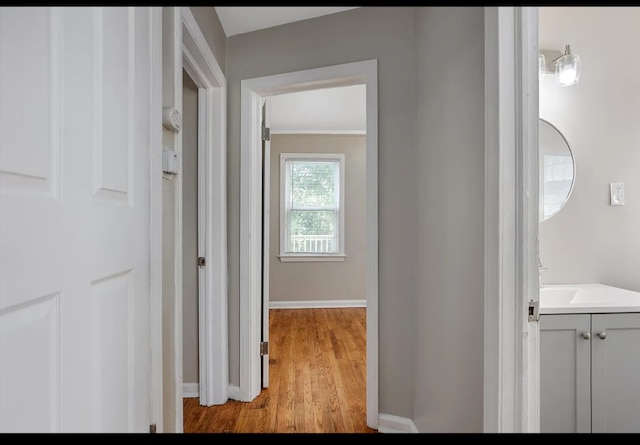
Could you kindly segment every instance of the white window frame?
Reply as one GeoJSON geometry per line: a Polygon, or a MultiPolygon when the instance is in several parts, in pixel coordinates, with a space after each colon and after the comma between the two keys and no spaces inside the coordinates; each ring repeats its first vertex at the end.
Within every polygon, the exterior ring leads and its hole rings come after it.
{"type": "Polygon", "coordinates": [[[281,262],[301,262],[344,261],[346,256],[345,251],[345,160],[345,155],[340,153],[280,153],[280,253],[279,257],[281,262]],[[286,161],[337,161],[339,166],[338,169],[338,228],[338,252],[334,253],[297,253],[287,252],[287,233],[288,221],[286,208],[287,206],[287,193],[288,187],[286,161]]]}

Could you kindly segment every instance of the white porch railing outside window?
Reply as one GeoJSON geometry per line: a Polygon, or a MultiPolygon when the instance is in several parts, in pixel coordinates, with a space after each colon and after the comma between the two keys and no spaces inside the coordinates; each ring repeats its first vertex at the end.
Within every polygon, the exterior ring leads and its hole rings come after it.
{"type": "Polygon", "coordinates": [[[290,240],[290,252],[301,253],[332,253],[336,252],[334,235],[291,235],[290,240]]]}

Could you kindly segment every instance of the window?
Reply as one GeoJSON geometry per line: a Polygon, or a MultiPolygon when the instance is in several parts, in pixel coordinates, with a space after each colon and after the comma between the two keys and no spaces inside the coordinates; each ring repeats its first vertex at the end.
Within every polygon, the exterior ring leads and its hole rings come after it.
{"type": "Polygon", "coordinates": [[[281,196],[280,255],[281,261],[342,261],[344,257],[344,154],[301,154],[281,153],[281,196]]]}

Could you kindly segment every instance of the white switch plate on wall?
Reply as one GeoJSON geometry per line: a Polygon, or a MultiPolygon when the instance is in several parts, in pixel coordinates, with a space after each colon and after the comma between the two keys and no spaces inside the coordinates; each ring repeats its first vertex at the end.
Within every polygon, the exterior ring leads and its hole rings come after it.
{"type": "Polygon", "coordinates": [[[625,205],[624,187],[624,183],[610,183],[611,204],[612,206],[621,205],[625,205]]]}

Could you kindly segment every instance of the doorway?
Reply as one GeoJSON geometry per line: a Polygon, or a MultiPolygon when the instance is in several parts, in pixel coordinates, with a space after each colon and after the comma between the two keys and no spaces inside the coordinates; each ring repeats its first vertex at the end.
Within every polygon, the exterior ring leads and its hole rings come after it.
{"type": "Polygon", "coordinates": [[[268,355],[269,363],[263,363],[262,386],[269,389],[270,398],[284,396],[284,388],[295,388],[294,405],[305,414],[294,417],[291,429],[307,432],[311,405],[321,413],[329,409],[326,401],[335,396],[333,405],[352,414],[342,426],[340,416],[324,416],[325,431],[366,431],[366,262],[367,258],[366,179],[366,85],[359,85],[317,89],[276,95],[264,99],[263,114],[268,110],[269,141],[262,141],[265,149],[264,194],[264,291],[263,332],[269,340],[268,355]]]}
{"type": "Polygon", "coordinates": [[[269,291],[263,292],[263,239],[263,227],[262,208],[264,191],[262,169],[262,109],[265,99],[280,94],[343,86],[366,85],[366,233],[367,256],[366,265],[366,323],[367,327],[366,342],[366,393],[367,426],[376,430],[378,425],[378,256],[377,167],[377,60],[365,61],[244,80],[241,86],[241,222],[241,276],[245,276],[240,285],[240,320],[241,340],[239,401],[250,401],[257,397],[263,387],[263,361],[268,364],[260,350],[260,343],[268,340],[264,335],[262,319],[269,300],[265,298],[269,291]],[[253,233],[260,236],[249,236],[253,233]]]}

